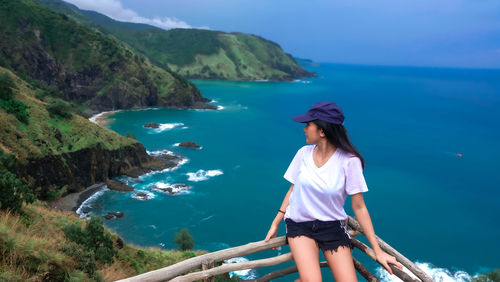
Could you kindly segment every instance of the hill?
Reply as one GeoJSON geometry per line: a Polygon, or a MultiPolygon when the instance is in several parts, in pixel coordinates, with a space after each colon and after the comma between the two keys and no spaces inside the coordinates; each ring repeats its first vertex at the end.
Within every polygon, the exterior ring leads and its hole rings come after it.
{"type": "Polygon", "coordinates": [[[179,29],[165,30],[143,24],[120,22],[93,11],[80,10],[75,6],[59,0],[37,0],[55,11],[62,13],[89,27],[95,28],[106,34],[110,34],[130,45],[133,49],[149,58],[151,62],[161,67],[169,69],[191,79],[255,80],[289,80],[302,77],[309,77],[315,75],[301,68],[291,55],[285,53],[278,44],[255,35],[240,33],[227,33],[216,31],[193,29],[179,29]]]}
{"type": "Polygon", "coordinates": [[[184,108],[215,108],[206,104],[209,100],[203,97],[195,85],[174,72],[162,68],[150,63],[147,59],[113,37],[77,23],[73,18],[57,13],[38,3],[30,0],[0,0],[0,66],[10,69],[25,80],[42,88],[52,87],[59,92],[65,100],[77,103],[85,113],[117,109],[143,108],[153,106],[184,108]]]}

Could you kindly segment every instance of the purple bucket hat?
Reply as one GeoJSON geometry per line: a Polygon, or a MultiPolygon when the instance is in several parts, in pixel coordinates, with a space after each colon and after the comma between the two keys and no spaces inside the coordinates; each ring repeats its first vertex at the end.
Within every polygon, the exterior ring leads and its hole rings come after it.
{"type": "Polygon", "coordinates": [[[317,103],[310,108],[307,113],[300,115],[294,116],[291,118],[295,121],[303,123],[311,121],[318,119],[324,121],[334,124],[339,124],[344,125],[344,116],[342,110],[335,103],[331,102],[322,101],[317,103]]]}

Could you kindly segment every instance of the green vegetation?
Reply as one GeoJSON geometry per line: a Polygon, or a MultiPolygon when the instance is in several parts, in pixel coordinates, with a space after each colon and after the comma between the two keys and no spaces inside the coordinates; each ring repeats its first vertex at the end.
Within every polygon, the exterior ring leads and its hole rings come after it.
{"type": "Polygon", "coordinates": [[[192,249],[195,247],[194,240],[188,229],[185,228],[180,230],[180,232],[176,232],[175,235],[174,239],[174,243],[178,245],[180,249],[184,251],[187,250],[192,249]]]}
{"type": "MultiPolygon", "coordinates": [[[[103,228],[102,223],[99,219],[93,219],[86,221],[73,213],[60,212],[50,209],[44,204],[40,202],[23,206],[21,214],[14,214],[10,212],[0,210],[0,281],[101,281],[114,281],[171,265],[186,259],[207,253],[200,250],[192,251],[162,250],[155,248],[140,248],[124,243],[122,239],[103,228]],[[104,262],[98,259],[97,249],[106,245],[104,262]]],[[[234,276],[231,280],[227,274],[215,276],[215,281],[242,281],[234,276]]]]}
{"type": "Polygon", "coordinates": [[[14,114],[19,121],[26,123],[28,122],[28,115],[27,106],[21,102],[14,99],[14,94],[13,89],[16,87],[12,79],[8,73],[0,73],[0,109],[4,109],[7,113],[14,114]]]}
{"type": "MultiPolygon", "coordinates": [[[[39,98],[56,96],[67,101],[74,102],[78,105],[85,105],[86,109],[102,111],[106,110],[156,106],[191,107],[203,99],[195,85],[169,71],[156,66],[114,37],[78,24],[73,17],[57,13],[31,0],[0,0],[0,65],[11,70],[34,87],[40,89],[39,98]]],[[[22,108],[17,107],[18,112],[23,112],[22,108]]]]}
{"type": "Polygon", "coordinates": [[[239,80],[290,80],[297,77],[312,76],[298,65],[292,57],[284,52],[278,44],[254,35],[239,33],[233,33],[229,34],[217,31],[190,29],[181,29],[163,30],[149,25],[119,22],[96,12],[80,10],[76,6],[57,0],[37,0],[41,3],[58,12],[62,13],[87,26],[98,30],[105,34],[111,35],[128,44],[138,52],[149,58],[151,62],[165,69],[171,69],[170,74],[176,72],[189,78],[239,80]]]}
{"type": "Polygon", "coordinates": [[[119,148],[136,143],[136,140],[119,135],[112,131],[99,126],[78,115],[71,115],[68,103],[47,96],[52,103],[48,104],[37,99],[36,96],[43,91],[28,84],[5,69],[0,67],[0,76],[9,75],[14,82],[14,86],[17,90],[13,98],[30,107],[30,113],[27,124],[19,122],[15,115],[0,109],[0,147],[15,155],[19,162],[23,162],[29,158],[38,158],[50,155],[57,155],[96,146],[111,150],[119,148]],[[58,101],[65,104],[60,109],[58,101]],[[73,118],[64,118],[70,116],[73,118]]]}
{"type": "Polygon", "coordinates": [[[488,273],[484,273],[477,276],[472,279],[473,282],[500,282],[500,269],[496,269],[493,271],[488,273]]]}
{"type": "Polygon", "coordinates": [[[9,210],[15,213],[20,213],[23,203],[31,203],[34,201],[35,197],[31,189],[16,176],[12,171],[12,170],[16,163],[15,157],[11,154],[5,154],[1,148],[0,151],[0,210],[9,210]]]}
{"type": "Polygon", "coordinates": [[[77,223],[66,226],[63,228],[66,238],[82,246],[84,250],[89,251],[96,261],[101,262],[105,264],[109,264],[113,262],[113,258],[116,253],[116,251],[113,246],[112,238],[105,232],[102,219],[93,215],[83,230],[80,224],[77,223]]]}

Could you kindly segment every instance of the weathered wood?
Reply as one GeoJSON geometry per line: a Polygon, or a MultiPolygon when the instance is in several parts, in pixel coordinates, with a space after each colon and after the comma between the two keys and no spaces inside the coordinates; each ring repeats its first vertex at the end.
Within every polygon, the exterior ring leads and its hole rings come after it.
{"type": "MultiPolygon", "coordinates": [[[[265,282],[270,281],[277,278],[285,276],[289,274],[297,272],[298,270],[296,265],[283,269],[277,270],[273,272],[264,275],[258,278],[249,280],[245,280],[245,282],[265,282]]],[[[320,267],[328,267],[328,265],[326,261],[322,261],[321,263],[320,261],[320,267]]]]}
{"type": "MultiPolygon", "coordinates": [[[[370,247],[358,240],[353,238],[351,240],[354,246],[361,250],[362,251],[369,256],[383,267],[384,267],[380,262],[376,260],[376,256],[374,252],[370,247]]],[[[391,264],[388,265],[391,269],[394,275],[395,275],[402,280],[406,282],[406,281],[411,282],[419,282],[419,280],[413,278],[406,273],[395,266],[391,264]]]]}
{"type": "MultiPolygon", "coordinates": [[[[214,262],[212,261],[207,261],[203,263],[202,264],[202,270],[206,270],[210,269],[214,267],[214,262]]],[[[203,279],[203,282],[214,282],[214,277],[210,277],[210,278],[203,279]]]]}
{"type": "Polygon", "coordinates": [[[256,268],[272,266],[293,260],[293,257],[291,253],[287,253],[282,255],[270,258],[238,263],[224,264],[220,266],[210,269],[198,272],[191,273],[181,276],[179,276],[171,280],[171,282],[189,282],[208,278],[217,275],[234,271],[256,268]]]}
{"type": "Polygon", "coordinates": [[[366,269],[361,263],[354,258],[353,257],[353,262],[356,269],[367,281],[372,282],[379,282],[380,280],[366,269]]]}
{"type": "MultiPolygon", "coordinates": [[[[432,278],[426,274],[423,270],[418,267],[411,261],[397,251],[384,241],[377,236],[376,237],[377,241],[379,244],[382,250],[395,257],[396,257],[397,261],[403,265],[417,277],[424,282],[433,282],[432,278]]],[[[362,228],[357,220],[350,216],[348,216],[348,226],[360,232],[363,232],[362,228]]]]}
{"type": "Polygon", "coordinates": [[[125,282],[126,281],[161,281],[168,280],[188,272],[193,269],[201,267],[201,265],[204,261],[209,260],[216,262],[235,257],[242,256],[285,245],[286,241],[285,236],[280,236],[282,237],[273,238],[266,242],[264,240],[250,243],[244,245],[226,249],[214,252],[191,258],[169,266],[132,277],[127,278],[119,281],[125,282]]]}

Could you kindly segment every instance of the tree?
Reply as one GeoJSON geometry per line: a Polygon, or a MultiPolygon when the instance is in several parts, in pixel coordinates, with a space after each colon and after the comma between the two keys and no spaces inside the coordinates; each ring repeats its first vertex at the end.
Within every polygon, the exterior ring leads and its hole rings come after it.
{"type": "Polygon", "coordinates": [[[10,210],[16,213],[20,212],[23,203],[31,203],[36,199],[31,189],[19,179],[18,179],[16,175],[10,171],[15,164],[15,157],[11,154],[4,154],[2,150],[0,150],[0,210],[10,210]]]}
{"type": "Polygon", "coordinates": [[[190,234],[188,229],[185,228],[180,230],[180,232],[176,232],[175,235],[174,239],[174,243],[178,245],[181,250],[188,250],[194,248],[195,246],[193,237],[190,234]]]}

